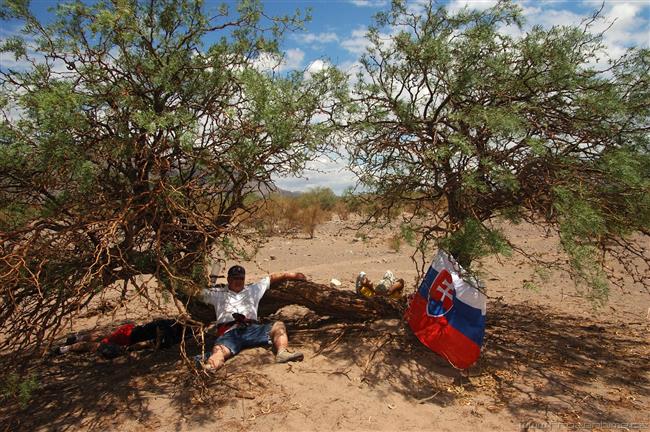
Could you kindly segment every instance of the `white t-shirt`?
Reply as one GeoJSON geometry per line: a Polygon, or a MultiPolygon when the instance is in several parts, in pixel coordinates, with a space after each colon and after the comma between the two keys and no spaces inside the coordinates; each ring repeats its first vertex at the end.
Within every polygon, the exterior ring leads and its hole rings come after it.
{"type": "Polygon", "coordinates": [[[257,283],[246,285],[242,291],[236,293],[226,288],[217,290],[213,289],[206,289],[201,292],[202,301],[213,306],[215,310],[217,324],[229,322],[234,320],[232,313],[238,313],[245,316],[248,319],[257,320],[257,311],[260,300],[266,291],[270,286],[270,276],[267,276],[257,283]]]}

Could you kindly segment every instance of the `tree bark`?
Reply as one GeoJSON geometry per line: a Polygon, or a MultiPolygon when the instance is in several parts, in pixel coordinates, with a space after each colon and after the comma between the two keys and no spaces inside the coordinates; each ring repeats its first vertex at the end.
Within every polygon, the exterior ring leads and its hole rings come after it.
{"type": "MultiPolygon", "coordinates": [[[[361,321],[385,318],[397,318],[401,316],[405,303],[383,297],[361,298],[351,291],[338,290],[325,285],[309,281],[286,281],[274,285],[267,291],[260,302],[258,314],[260,318],[270,315],[282,307],[293,304],[306,307],[319,315],[342,319],[348,321],[361,321]]],[[[189,298],[186,303],[188,312],[193,319],[207,324],[215,321],[214,308],[194,298],[189,298]]]]}
{"type": "Polygon", "coordinates": [[[325,285],[309,281],[297,281],[293,280],[280,283],[271,287],[265,294],[260,303],[260,315],[264,316],[276,311],[281,307],[291,304],[295,304],[305,306],[319,315],[333,317],[351,321],[362,321],[374,319],[399,317],[404,303],[384,297],[361,298],[352,291],[335,289],[325,285]]]}

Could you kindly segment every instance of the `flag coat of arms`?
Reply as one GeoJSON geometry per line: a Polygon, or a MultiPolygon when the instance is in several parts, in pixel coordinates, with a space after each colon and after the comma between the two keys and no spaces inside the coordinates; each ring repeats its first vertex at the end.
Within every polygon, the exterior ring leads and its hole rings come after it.
{"type": "Polygon", "coordinates": [[[410,301],[405,318],[416,336],[424,345],[445,358],[456,368],[466,369],[478,360],[484,336],[486,312],[486,296],[460,276],[461,268],[446,252],[440,250],[429,268],[419,288],[410,301]]]}

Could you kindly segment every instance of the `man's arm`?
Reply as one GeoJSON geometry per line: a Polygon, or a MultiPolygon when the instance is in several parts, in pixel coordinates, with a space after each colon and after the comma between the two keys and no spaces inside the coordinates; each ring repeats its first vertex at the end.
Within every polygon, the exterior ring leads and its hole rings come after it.
{"type": "Polygon", "coordinates": [[[270,284],[273,285],[284,281],[291,280],[306,280],[306,276],[302,273],[296,272],[280,272],[276,273],[269,274],[270,280],[270,284]]]}

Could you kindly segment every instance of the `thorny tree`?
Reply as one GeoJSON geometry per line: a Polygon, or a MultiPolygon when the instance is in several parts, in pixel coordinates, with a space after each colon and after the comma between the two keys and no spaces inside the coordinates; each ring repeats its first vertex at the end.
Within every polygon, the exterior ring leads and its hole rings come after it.
{"type": "Polygon", "coordinates": [[[279,60],[278,41],[284,32],[301,26],[302,17],[267,17],[257,1],[242,1],[234,11],[222,6],[212,11],[200,1],[182,0],[73,2],[56,7],[57,18],[50,25],[41,24],[30,12],[26,1],[6,1],[0,13],[12,25],[23,23],[23,36],[6,40],[1,48],[5,58],[13,51],[17,63],[0,68],[2,122],[0,126],[0,275],[2,347],[19,348],[51,338],[67,316],[79,310],[116,281],[132,282],[146,295],[146,287],[138,285],[137,275],[154,274],[163,290],[191,292],[204,283],[205,260],[215,246],[232,253],[233,240],[245,234],[238,226],[253,210],[245,199],[251,192],[266,193],[272,188],[271,176],[299,172],[318,149],[327,130],[313,118],[322,112],[342,81],[333,68],[309,76],[296,72],[280,76],[261,71],[260,64],[279,60]]]}
{"type": "Polygon", "coordinates": [[[534,27],[519,37],[510,36],[506,28],[522,28],[521,10],[506,0],[485,11],[463,10],[455,14],[431,2],[420,10],[397,0],[389,12],[377,14],[377,25],[369,30],[367,52],[361,59],[362,71],[355,89],[357,101],[349,123],[351,164],[374,204],[374,216],[396,214],[396,207],[413,211],[403,222],[404,231],[419,234],[421,252],[434,243],[451,251],[465,267],[483,255],[508,252],[513,246],[491,222],[501,216],[515,222],[525,220],[555,228],[569,257],[574,280],[593,289],[589,293],[601,301],[607,294],[605,259],[612,254],[640,284],[649,286],[647,237],[650,232],[650,156],[649,151],[650,111],[649,49],[632,49],[606,66],[594,66],[603,55],[602,34],[589,33],[599,19],[599,12],[578,26],[534,27]]]}

